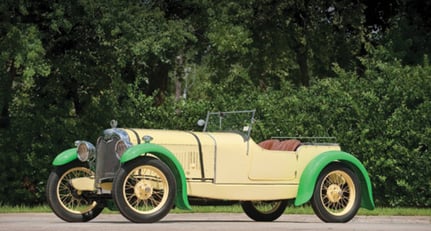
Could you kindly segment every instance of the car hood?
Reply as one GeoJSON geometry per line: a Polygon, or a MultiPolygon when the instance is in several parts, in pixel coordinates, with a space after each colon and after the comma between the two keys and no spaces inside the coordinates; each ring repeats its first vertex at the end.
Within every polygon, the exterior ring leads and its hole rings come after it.
{"type": "Polygon", "coordinates": [[[184,131],[174,130],[152,129],[141,129],[125,128],[121,130],[124,130],[128,135],[131,143],[134,145],[141,143],[144,143],[143,138],[145,136],[150,136],[154,139],[150,142],[153,143],[163,145],[186,145],[184,146],[193,145],[210,146],[223,143],[234,144],[242,143],[246,141],[244,137],[240,134],[232,132],[204,132],[184,131]]]}

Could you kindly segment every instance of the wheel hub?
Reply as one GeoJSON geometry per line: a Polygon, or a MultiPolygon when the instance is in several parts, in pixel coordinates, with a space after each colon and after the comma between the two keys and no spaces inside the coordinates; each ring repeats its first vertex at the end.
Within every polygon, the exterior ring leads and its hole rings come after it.
{"type": "Polygon", "coordinates": [[[333,184],[329,186],[326,193],[328,198],[331,202],[337,202],[341,199],[342,195],[342,191],[339,185],[333,184]]]}
{"type": "Polygon", "coordinates": [[[134,188],[134,192],[138,199],[145,200],[151,197],[152,193],[153,193],[153,189],[149,183],[142,180],[136,184],[134,188]]]}

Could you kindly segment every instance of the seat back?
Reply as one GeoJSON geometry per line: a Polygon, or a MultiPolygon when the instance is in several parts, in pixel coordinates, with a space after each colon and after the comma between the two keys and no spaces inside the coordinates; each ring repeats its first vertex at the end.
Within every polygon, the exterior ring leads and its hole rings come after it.
{"type": "Polygon", "coordinates": [[[280,141],[276,139],[268,139],[270,140],[266,140],[259,143],[258,145],[265,149],[271,150],[273,146],[278,144],[279,142],[280,144],[280,141]]]}
{"type": "Polygon", "coordinates": [[[301,141],[300,141],[296,139],[292,139],[281,141],[280,141],[276,139],[271,139],[260,142],[259,144],[261,147],[269,150],[273,150],[292,151],[296,151],[297,148],[301,145],[301,141]]]}

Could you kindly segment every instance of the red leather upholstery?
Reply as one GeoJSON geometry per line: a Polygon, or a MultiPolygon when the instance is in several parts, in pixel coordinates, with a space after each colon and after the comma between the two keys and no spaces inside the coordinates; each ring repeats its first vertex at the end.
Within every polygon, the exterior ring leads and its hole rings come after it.
{"type": "Polygon", "coordinates": [[[275,150],[292,151],[296,151],[296,150],[301,144],[300,140],[292,139],[281,141],[274,139],[269,139],[271,140],[266,140],[259,143],[259,145],[263,148],[270,150],[275,150]]]}
{"type": "Polygon", "coordinates": [[[268,139],[270,140],[266,140],[259,143],[260,146],[265,149],[271,150],[273,146],[278,144],[279,142],[280,144],[280,141],[276,139],[268,139]]]}

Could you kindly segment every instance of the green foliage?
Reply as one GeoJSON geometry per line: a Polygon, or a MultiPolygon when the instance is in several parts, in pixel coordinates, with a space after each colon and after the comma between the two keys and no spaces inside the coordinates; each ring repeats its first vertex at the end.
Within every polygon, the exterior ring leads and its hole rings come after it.
{"type": "Polygon", "coordinates": [[[431,82],[429,34],[428,3],[422,5],[405,0],[394,6],[400,13],[375,11],[380,15],[391,15],[390,21],[377,24],[370,19],[370,2],[332,1],[311,0],[306,4],[300,0],[277,1],[150,1],[132,2],[99,0],[93,1],[84,0],[67,2],[35,1],[7,1],[0,2],[0,138],[0,180],[8,186],[0,188],[0,203],[21,204],[39,204],[44,202],[44,186],[51,167],[50,162],[61,151],[70,147],[76,139],[94,140],[112,119],[118,119],[120,126],[169,129],[202,130],[196,124],[197,120],[205,117],[207,111],[248,109],[257,109],[253,138],[258,141],[274,136],[313,136],[336,137],[343,149],[354,154],[363,161],[372,179],[377,204],[383,206],[406,206],[431,207],[431,174],[430,143],[431,82]]]}

